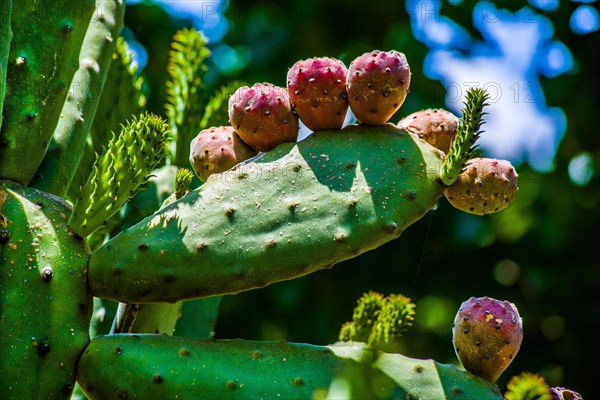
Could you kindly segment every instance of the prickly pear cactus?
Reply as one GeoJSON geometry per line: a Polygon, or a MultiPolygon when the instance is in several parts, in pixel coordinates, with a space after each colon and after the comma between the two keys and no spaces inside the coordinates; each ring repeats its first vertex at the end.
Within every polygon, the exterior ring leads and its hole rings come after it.
{"type": "Polygon", "coordinates": [[[127,302],[146,302],[169,301],[237,292],[304,275],[356,256],[398,237],[404,229],[424,215],[440,198],[444,187],[439,180],[439,168],[442,162],[442,152],[391,124],[382,126],[352,126],[339,131],[321,131],[298,143],[282,144],[254,163],[243,165],[210,179],[201,187],[116,237],[92,254],[90,261],[90,288],[95,296],[127,302]]]}
{"type": "Polygon", "coordinates": [[[0,181],[0,227],[2,234],[0,241],[0,359],[0,398],[68,398],[75,383],[75,368],[79,356],[89,341],[88,329],[91,310],[91,298],[86,285],[88,252],[84,241],[73,233],[66,223],[71,209],[62,199],[10,181],[0,181]]]}
{"type": "Polygon", "coordinates": [[[357,378],[355,372],[357,365],[365,366],[361,372],[368,382],[379,382],[368,396],[345,396],[340,398],[361,398],[476,399],[480,400],[503,399],[498,388],[482,379],[451,366],[437,363],[431,360],[414,360],[398,354],[372,353],[359,343],[324,346],[278,342],[261,342],[234,340],[207,341],[152,335],[110,335],[96,338],[83,354],[78,372],[78,379],[85,391],[94,399],[144,399],[151,393],[159,398],[167,398],[176,392],[180,398],[256,399],[260,398],[311,399],[323,392],[327,393],[336,380],[352,380],[357,378]],[[104,365],[110,365],[121,370],[122,374],[116,375],[104,365]]]}
{"type": "MultiPolygon", "coordinates": [[[[32,2],[25,4],[4,0],[0,8],[0,399],[69,399],[77,381],[90,399],[139,398],[254,398],[316,399],[339,398],[502,399],[495,384],[453,366],[395,355],[397,340],[411,325],[415,307],[406,296],[368,294],[339,336],[345,342],[327,346],[274,342],[211,339],[221,296],[305,275],[367,252],[395,239],[436,205],[449,186],[466,181],[488,95],[481,89],[469,90],[462,119],[448,118],[457,127],[442,140],[422,140],[413,127],[433,127],[436,119],[414,120],[406,126],[386,123],[407,96],[411,72],[404,54],[394,51],[365,53],[347,68],[341,61],[323,57],[299,62],[290,71],[287,89],[266,83],[250,87],[233,81],[206,98],[202,92],[206,58],[210,56],[205,36],[192,28],[176,32],[169,56],[166,118],[144,112],[143,78],[137,74],[120,33],[126,4],[121,0],[94,2],[32,2]],[[101,319],[110,300],[120,302],[110,334],[101,319]],[[316,132],[298,143],[298,118],[316,132]],[[341,128],[348,105],[361,123],[341,128]],[[229,134],[246,141],[244,154],[237,154],[229,134]],[[185,167],[191,156],[192,161],[202,184],[185,167]],[[223,138],[204,137],[222,126],[223,138]],[[117,88],[124,96],[111,96],[117,88]]],[[[470,196],[462,200],[469,208],[470,196]]]]}

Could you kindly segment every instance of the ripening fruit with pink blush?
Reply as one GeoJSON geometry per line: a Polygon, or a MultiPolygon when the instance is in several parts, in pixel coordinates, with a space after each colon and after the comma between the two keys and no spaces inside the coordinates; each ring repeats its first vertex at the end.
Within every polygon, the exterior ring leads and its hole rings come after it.
{"type": "Polygon", "coordinates": [[[347,90],[349,105],[354,115],[359,122],[372,125],[384,125],[402,105],[408,93],[410,82],[410,69],[404,54],[393,50],[387,52],[376,50],[364,54],[355,59],[349,66],[347,78],[347,90]]]}
{"type": "Polygon", "coordinates": [[[298,118],[292,111],[287,90],[269,83],[257,83],[251,87],[245,86],[238,88],[230,98],[228,111],[231,124],[242,140],[255,149],[261,151],[267,151],[284,142],[296,142],[298,134],[298,118]]]}
{"type": "Polygon", "coordinates": [[[326,129],[341,129],[348,109],[348,102],[346,90],[346,80],[347,70],[342,61],[332,58],[312,58],[296,62],[288,72],[287,79],[287,88],[291,104],[302,122],[310,129],[314,131],[326,129]]]}

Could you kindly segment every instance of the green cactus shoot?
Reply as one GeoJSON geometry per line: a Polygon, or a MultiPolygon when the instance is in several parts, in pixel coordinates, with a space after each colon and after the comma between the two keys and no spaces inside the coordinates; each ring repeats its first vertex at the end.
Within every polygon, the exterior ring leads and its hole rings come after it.
{"type": "MultiPolygon", "coordinates": [[[[247,85],[233,79],[211,87],[205,78],[212,59],[205,34],[189,27],[175,32],[167,58],[164,114],[146,110],[156,92],[150,91],[121,34],[126,8],[123,0],[89,2],[0,2],[0,399],[338,399],[503,399],[501,388],[479,372],[476,346],[464,368],[399,354],[407,350],[403,340],[420,316],[413,300],[399,293],[385,295],[371,291],[360,297],[350,321],[342,326],[337,344],[317,345],[290,342],[213,338],[222,296],[256,289],[332,267],[395,240],[438,205],[447,189],[468,172],[469,185],[482,177],[471,162],[490,97],[484,89],[468,90],[460,119],[445,137],[453,140],[448,154],[434,146],[436,138],[421,140],[428,121],[411,121],[420,134],[388,122],[407,98],[411,72],[405,55],[398,51],[371,51],[348,63],[327,56],[296,63],[287,87],[270,84],[247,85]],[[316,131],[297,142],[299,117],[316,131]],[[341,126],[348,108],[362,121],[341,126]]],[[[525,399],[529,385],[549,399],[550,388],[528,376],[511,381],[506,399],[525,399]]],[[[510,174],[512,192],[496,198],[514,199],[517,173],[485,170],[486,190],[504,190],[494,179],[510,174]]],[[[468,212],[471,196],[460,197],[468,212]]],[[[472,314],[485,318],[489,309],[472,314]]],[[[477,327],[476,320],[459,326],[477,327]]],[[[491,213],[510,205],[505,201],[491,213]]],[[[479,329],[493,329],[493,321],[479,329]]],[[[400,260],[397,269],[409,262],[400,260]]]]}

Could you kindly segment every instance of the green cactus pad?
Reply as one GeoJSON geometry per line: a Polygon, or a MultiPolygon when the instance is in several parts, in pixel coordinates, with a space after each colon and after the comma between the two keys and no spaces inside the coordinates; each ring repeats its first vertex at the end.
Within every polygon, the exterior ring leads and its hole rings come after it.
{"type": "Polygon", "coordinates": [[[28,184],[42,160],[54,130],[59,120],[61,110],[79,62],[79,56],[84,36],[90,24],[95,7],[93,2],[65,0],[54,1],[27,1],[12,8],[12,26],[13,36],[10,48],[3,112],[4,117],[0,134],[0,179],[10,179],[23,184],[28,184]]]}
{"type": "Polygon", "coordinates": [[[12,0],[8,0],[0,2],[0,132],[2,127],[3,115],[3,108],[6,85],[6,78],[9,56],[10,43],[12,40],[12,29],[11,25],[12,7],[12,0]]]}
{"type": "Polygon", "coordinates": [[[78,371],[78,381],[90,399],[127,399],[172,398],[175,392],[180,399],[303,399],[324,398],[335,381],[346,380],[349,387],[365,381],[379,385],[370,385],[367,397],[352,396],[343,398],[388,398],[435,399],[476,399],[481,400],[502,399],[497,387],[454,366],[441,364],[428,360],[414,360],[398,354],[371,353],[358,344],[339,346],[318,346],[280,342],[264,342],[233,340],[199,340],[169,337],[162,335],[112,335],[95,338],[83,354],[78,371]],[[357,369],[362,375],[355,376],[357,369]]]}
{"type": "Polygon", "coordinates": [[[101,6],[97,7],[92,22],[87,30],[79,57],[79,68],[75,73],[71,87],[61,112],[61,117],[55,130],[47,152],[30,186],[49,193],[64,197],[70,185],[84,151],[89,130],[94,120],[99,102],[98,98],[103,88],[111,63],[116,41],[123,26],[125,10],[125,3],[121,1],[105,1],[101,6]]]}
{"type": "Polygon", "coordinates": [[[444,188],[438,177],[443,154],[425,142],[392,125],[379,126],[352,126],[339,131],[321,131],[298,143],[282,144],[257,161],[240,165],[227,172],[213,176],[199,188],[117,236],[93,253],[90,260],[90,287],[95,296],[126,302],[167,302],[237,292],[304,275],[356,256],[398,237],[406,227],[419,219],[436,204],[444,188]]]}
{"type": "Polygon", "coordinates": [[[8,181],[0,181],[0,229],[2,233],[0,246],[0,399],[65,399],[69,397],[75,383],[75,369],[78,358],[89,340],[88,327],[90,321],[91,301],[86,284],[87,251],[83,241],[75,236],[67,227],[67,219],[70,212],[69,206],[57,197],[8,181]]]}

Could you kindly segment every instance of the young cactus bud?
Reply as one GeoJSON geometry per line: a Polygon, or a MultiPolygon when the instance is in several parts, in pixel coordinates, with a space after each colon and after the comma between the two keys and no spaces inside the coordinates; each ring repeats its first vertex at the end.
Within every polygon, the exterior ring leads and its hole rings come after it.
{"type": "Polygon", "coordinates": [[[507,385],[507,390],[504,396],[506,400],[553,400],[550,393],[551,393],[549,388],[543,377],[529,372],[525,372],[511,378],[507,385]]]}
{"type": "Polygon", "coordinates": [[[500,301],[487,297],[478,298],[472,297],[468,300],[463,302],[455,318],[453,326],[453,344],[457,355],[465,369],[490,381],[495,382],[512,361],[515,355],[519,351],[523,336],[522,321],[517,309],[513,304],[507,301],[500,301]]]}
{"type": "Polygon", "coordinates": [[[74,232],[83,238],[105,224],[108,219],[119,210],[127,200],[134,196],[149,179],[151,171],[157,167],[164,157],[164,152],[168,129],[167,124],[160,117],[150,114],[142,114],[139,119],[134,117],[122,130],[118,137],[114,134],[105,151],[98,157],[93,167],[93,171],[81,189],[68,223],[74,232]]]}
{"type": "Polygon", "coordinates": [[[177,171],[175,179],[175,196],[177,200],[182,197],[190,190],[190,186],[193,179],[193,173],[189,169],[183,168],[177,171]]]}
{"type": "Polygon", "coordinates": [[[393,347],[395,340],[403,335],[413,323],[415,312],[415,305],[411,303],[409,298],[399,294],[393,294],[385,297],[379,293],[372,291],[364,294],[358,301],[353,313],[353,320],[342,325],[339,336],[339,341],[354,341],[365,342],[372,349],[389,349],[393,347]]]}
{"type": "Polygon", "coordinates": [[[465,170],[452,185],[447,187],[444,193],[449,202],[456,208],[471,214],[482,215],[498,212],[508,207],[515,198],[518,190],[518,175],[509,161],[484,158],[475,158],[469,161],[465,170]]]}
{"type": "Polygon", "coordinates": [[[452,142],[456,134],[459,119],[452,113],[443,109],[428,109],[416,112],[405,117],[398,123],[398,127],[409,131],[415,134],[432,145],[448,154],[452,142]]]}
{"type": "Polygon", "coordinates": [[[392,345],[396,339],[402,336],[412,325],[415,313],[415,304],[411,303],[411,299],[399,294],[393,294],[385,298],[383,305],[368,340],[368,344],[370,348],[385,348],[392,345]]]}

